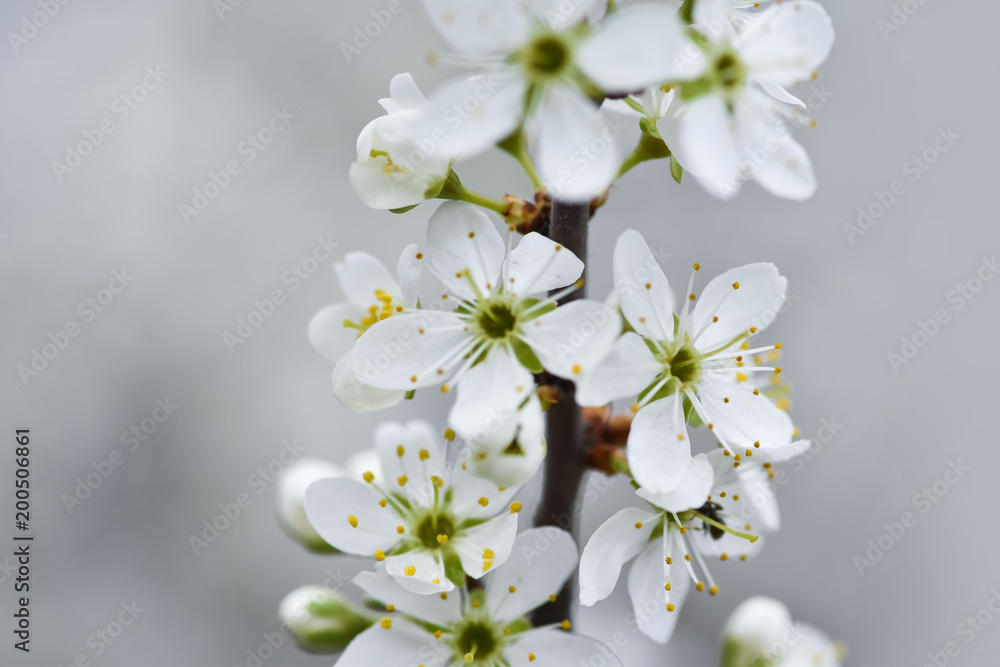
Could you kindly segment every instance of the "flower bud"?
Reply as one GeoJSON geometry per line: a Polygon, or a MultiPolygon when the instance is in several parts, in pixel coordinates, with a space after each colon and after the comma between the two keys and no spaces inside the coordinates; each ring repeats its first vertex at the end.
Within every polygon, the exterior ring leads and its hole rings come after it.
{"type": "Polygon", "coordinates": [[[339,593],[323,586],[310,585],[301,587],[288,594],[279,605],[279,619],[303,650],[313,653],[333,653],[341,651],[359,634],[372,625],[376,620],[339,593]]]}
{"type": "Polygon", "coordinates": [[[278,478],[275,498],[277,514],[279,522],[286,533],[294,539],[313,551],[330,553],[337,551],[323,540],[308,521],[304,507],[305,494],[308,487],[314,482],[321,479],[343,477],[347,474],[339,467],[326,461],[314,458],[302,458],[286,468],[278,478]]]}

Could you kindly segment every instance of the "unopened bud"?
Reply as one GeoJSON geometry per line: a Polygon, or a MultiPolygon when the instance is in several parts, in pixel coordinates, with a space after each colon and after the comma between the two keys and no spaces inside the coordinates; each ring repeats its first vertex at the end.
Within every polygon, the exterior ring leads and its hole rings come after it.
{"type": "Polygon", "coordinates": [[[339,467],[326,461],[314,458],[302,458],[288,466],[278,478],[275,497],[277,516],[282,527],[288,535],[311,550],[328,553],[336,551],[315,530],[308,520],[304,508],[306,490],[314,482],[322,479],[344,477],[346,472],[339,467]]]}
{"type": "Polygon", "coordinates": [[[375,623],[375,618],[336,591],[322,586],[303,586],[289,593],[282,601],[279,608],[279,619],[303,650],[313,653],[333,653],[341,651],[358,635],[375,623]]]}

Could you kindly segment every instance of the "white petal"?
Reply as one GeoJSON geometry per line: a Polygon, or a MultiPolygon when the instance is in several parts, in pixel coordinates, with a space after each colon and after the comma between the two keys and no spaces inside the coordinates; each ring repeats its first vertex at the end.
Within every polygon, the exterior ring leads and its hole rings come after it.
{"type": "Polygon", "coordinates": [[[515,417],[518,407],[534,389],[534,379],[531,373],[521,365],[517,359],[505,349],[493,348],[484,361],[470,369],[460,380],[456,400],[449,414],[449,423],[465,440],[481,440],[493,438],[509,442],[513,439],[518,423],[515,417]]]}
{"type": "MultiPolygon", "coordinates": [[[[763,531],[775,532],[780,528],[780,517],[777,501],[767,473],[759,463],[755,454],[752,460],[746,460],[739,468],[734,468],[732,458],[724,456],[722,450],[717,449],[707,455],[712,465],[715,479],[712,489],[712,496],[721,504],[726,515],[738,519],[738,523],[731,526],[737,530],[757,534],[763,531]],[[745,528],[746,524],[750,524],[751,528],[745,528]]],[[[750,544],[740,538],[734,538],[741,541],[739,552],[745,552],[750,544]]]]}
{"type": "Polygon", "coordinates": [[[723,634],[726,638],[737,639],[757,648],[762,653],[768,651],[776,644],[784,644],[782,637],[792,625],[792,618],[786,606],[777,600],[762,596],[755,596],[744,601],[733,611],[726,623],[723,634]]]}
{"type": "Polygon", "coordinates": [[[602,665],[609,667],[622,664],[619,660],[608,653],[600,643],[588,637],[563,631],[554,627],[541,627],[517,634],[504,650],[504,657],[509,667],[561,667],[583,665],[602,665]]]}
{"type": "Polygon", "coordinates": [[[757,16],[741,32],[740,55],[756,77],[782,85],[791,85],[806,78],[827,59],[833,44],[834,32],[831,19],[821,5],[810,0],[793,0],[789,2],[776,3],[757,16]]]}
{"type": "Polygon", "coordinates": [[[411,74],[407,72],[395,75],[390,82],[390,98],[383,98],[378,101],[389,115],[404,110],[423,109],[428,101],[415,82],[411,74]]]}
{"type": "Polygon", "coordinates": [[[763,94],[756,91],[749,91],[738,119],[738,139],[743,160],[739,177],[745,180],[752,177],[760,186],[777,196],[794,200],[805,200],[816,192],[817,183],[811,162],[805,149],[792,138],[787,127],[787,122],[769,107],[774,103],[760,101],[763,94]]]}
{"type": "Polygon", "coordinates": [[[457,365],[463,361],[462,356],[468,350],[469,334],[464,331],[465,325],[459,317],[451,313],[427,310],[393,316],[375,324],[356,342],[353,357],[354,371],[360,381],[377,388],[407,390],[439,384],[448,378],[457,365]]]}
{"type": "Polygon", "coordinates": [[[417,146],[434,146],[441,152],[456,158],[468,158],[490,148],[517,129],[521,121],[526,85],[519,68],[502,67],[482,74],[447,83],[432,94],[429,105],[415,126],[414,136],[417,146]]]}
{"type": "Polygon", "coordinates": [[[392,665],[396,667],[443,667],[449,663],[450,651],[430,633],[400,618],[392,618],[392,628],[386,629],[377,624],[364,631],[355,638],[336,662],[337,667],[371,667],[375,665],[392,665]],[[429,652],[431,657],[426,657],[429,652]]]}
{"type": "Polygon", "coordinates": [[[791,94],[783,87],[777,84],[766,81],[758,81],[762,88],[771,96],[778,101],[805,109],[807,105],[798,98],[791,94]]]}
{"type": "Polygon", "coordinates": [[[399,518],[391,507],[382,508],[379,502],[382,496],[363,483],[352,479],[340,478],[319,480],[310,485],[306,492],[305,509],[309,522],[328,543],[345,552],[358,555],[373,555],[376,550],[387,550],[399,540],[395,529],[399,522],[399,518]],[[349,517],[354,517],[356,525],[349,517]]]}
{"type": "Polygon", "coordinates": [[[729,270],[710,281],[700,295],[692,314],[692,331],[696,333],[706,329],[699,337],[696,344],[700,351],[710,351],[724,344],[755,326],[758,334],[770,324],[784,305],[787,293],[787,280],[772,263],[756,263],[729,270]],[[713,315],[719,319],[713,322],[713,315]]]}
{"type": "Polygon", "coordinates": [[[808,440],[799,440],[784,444],[780,444],[774,445],[765,449],[756,450],[754,454],[754,460],[760,463],[781,463],[786,462],[803,454],[811,449],[812,442],[808,440]],[[760,455],[760,459],[755,458],[760,455]]]}
{"type": "Polygon", "coordinates": [[[532,349],[547,371],[557,376],[569,379],[581,378],[597,367],[610,352],[621,331],[621,321],[616,312],[600,302],[584,299],[570,302],[525,324],[522,338],[532,349]]]}
{"type": "Polygon", "coordinates": [[[384,566],[378,565],[375,571],[362,571],[351,580],[368,596],[386,605],[393,605],[396,611],[412,616],[420,620],[444,627],[460,619],[461,615],[461,596],[422,595],[405,590],[386,572],[384,566]]]}
{"type": "Polygon", "coordinates": [[[380,304],[375,291],[383,291],[398,301],[402,302],[402,294],[396,279],[381,262],[369,254],[361,252],[352,252],[345,256],[342,261],[335,264],[334,269],[341,289],[350,302],[366,309],[373,304],[380,304]]]}
{"type": "Polygon", "coordinates": [[[596,83],[608,93],[629,93],[648,86],[696,77],[706,68],[702,50],[689,40],[676,11],[664,6],[645,4],[624,9],[609,17],[593,36],[582,45],[576,55],[578,66],[596,83]]]}
{"type": "Polygon", "coordinates": [[[352,348],[358,336],[358,330],[344,326],[344,322],[348,320],[359,323],[361,318],[366,314],[366,310],[361,306],[349,303],[341,303],[328,306],[315,313],[308,326],[308,335],[309,341],[315,351],[329,361],[336,362],[347,352],[352,348]]]}
{"type": "Polygon", "coordinates": [[[624,564],[638,555],[649,543],[650,535],[661,519],[661,515],[636,508],[626,508],[611,517],[594,532],[583,551],[579,566],[580,602],[585,606],[590,606],[607,597],[614,589],[624,564]]]}
{"type": "Polygon", "coordinates": [[[423,267],[423,262],[418,251],[416,244],[409,244],[401,254],[397,266],[397,278],[404,305],[411,308],[416,306],[423,267]]]}
{"type": "Polygon", "coordinates": [[[644,635],[659,643],[666,643],[673,633],[689,586],[689,577],[684,568],[682,550],[676,549],[666,552],[660,540],[651,543],[636,559],[629,573],[628,586],[638,628],[644,635]],[[675,565],[667,565],[665,559],[668,552],[675,565]],[[667,603],[675,605],[674,611],[667,611],[667,603]],[[668,579],[671,587],[669,593],[664,589],[668,579]]]}
{"type": "Polygon", "coordinates": [[[641,409],[636,415],[632,423],[628,439],[627,454],[631,471],[636,481],[650,492],[666,494],[676,489],[683,479],[692,460],[690,446],[683,414],[682,397],[677,393],[665,398],[654,401],[641,409]]]}
{"type": "Polygon", "coordinates": [[[704,402],[708,418],[712,421],[718,437],[726,441],[739,452],[744,449],[766,452],[772,447],[781,447],[792,441],[794,426],[788,413],[778,408],[763,394],[755,396],[747,390],[714,386],[710,390],[716,395],[704,402]],[[717,393],[727,392],[728,404],[717,393]],[[759,442],[760,448],[754,445],[759,442]]]}
{"type": "Polygon", "coordinates": [[[364,412],[383,409],[394,406],[403,400],[406,392],[402,390],[381,389],[370,386],[360,381],[354,371],[354,351],[352,347],[337,363],[333,371],[332,380],[333,392],[340,403],[346,408],[355,412],[364,412]]]}
{"type": "Polygon", "coordinates": [[[621,157],[617,141],[621,131],[609,126],[606,119],[599,113],[599,108],[580,93],[563,85],[549,87],[528,129],[538,173],[555,200],[574,202],[585,202],[602,195],[614,181],[621,157]]]}
{"type": "Polygon", "coordinates": [[[519,485],[503,486],[503,492],[496,483],[475,475],[471,472],[458,467],[454,472],[451,485],[452,497],[452,508],[456,516],[464,518],[482,519],[492,517],[502,512],[509,512],[509,505],[514,496],[520,489],[519,485]]]}
{"type": "Polygon", "coordinates": [[[648,346],[640,335],[632,332],[626,332],[614,344],[611,353],[588,374],[577,383],[576,397],[579,404],[586,406],[602,406],[614,400],[636,395],[653,382],[663,367],[653,356],[648,346]]]}
{"type": "Polygon", "coordinates": [[[447,476],[445,462],[436,434],[432,426],[426,422],[415,420],[404,425],[394,422],[384,422],[377,427],[373,437],[375,448],[379,456],[387,490],[408,496],[415,504],[426,507],[433,506],[435,496],[432,475],[444,480],[447,476]]]}
{"type": "Polygon", "coordinates": [[[613,268],[615,291],[624,316],[639,335],[657,341],[672,342],[674,337],[673,331],[674,323],[671,304],[672,299],[668,281],[645,241],[639,232],[629,229],[622,233],[617,242],[614,251],[613,268]]]}
{"type": "Polygon", "coordinates": [[[708,93],[680,107],[677,113],[658,122],[658,129],[680,163],[709,193],[722,199],[729,199],[737,194],[742,184],[738,171],[741,159],[734,137],[735,123],[728,110],[725,101],[718,95],[708,93]]]}
{"type": "Polygon", "coordinates": [[[506,252],[505,243],[486,214],[476,207],[463,202],[450,201],[441,205],[428,222],[427,236],[429,269],[442,283],[448,292],[469,300],[475,300],[477,296],[476,289],[484,295],[491,293],[497,286],[506,252]]]}
{"type": "Polygon", "coordinates": [[[782,664],[788,667],[841,667],[841,662],[837,645],[833,642],[820,630],[807,624],[799,623],[795,626],[797,631],[802,633],[800,640],[794,645],[790,647],[782,664]]]}
{"type": "Polygon", "coordinates": [[[690,462],[680,483],[670,492],[659,492],[655,488],[643,487],[636,491],[637,495],[663,509],[675,513],[701,507],[706,501],[712,489],[713,479],[713,467],[704,454],[698,454],[690,462]]]}
{"type": "Polygon", "coordinates": [[[478,579],[494,568],[500,568],[508,559],[517,534],[517,514],[507,511],[479,525],[464,530],[450,542],[459,556],[466,574],[471,577],[478,579]]]}
{"type": "Polygon", "coordinates": [[[495,438],[500,429],[490,434],[484,439],[477,438],[469,441],[469,455],[467,463],[468,470],[477,476],[489,480],[498,486],[513,487],[526,483],[537,471],[545,456],[544,421],[538,397],[534,395],[521,410],[511,418],[519,424],[516,436],[517,451],[512,452],[508,450],[513,441],[495,438]]]}
{"type": "Polygon", "coordinates": [[[574,0],[570,2],[563,0],[528,0],[531,16],[538,19],[544,19],[546,24],[553,30],[564,30],[595,14],[605,4],[605,0],[574,0]]]}
{"type": "Polygon", "coordinates": [[[531,232],[522,239],[516,248],[512,250],[503,267],[504,288],[506,292],[521,297],[532,295],[567,286],[575,282],[583,273],[584,263],[566,248],[535,232],[531,232]]]}
{"type": "Polygon", "coordinates": [[[486,588],[487,605],[493,618],[500,621],[512,620],[525,614],[547,602],[550,595],[557,594],[571,574],[575,571],[578,560],[577,547],[571,535],[557,528],[549,526],[526,530],[518,535],[506,566],[497,570],[489,577],[486,588]],[[509,593],[510,585],[515,587],[515,593],[509,593]]]}
{"type": "Polygon", "coordinates": [[[506,54],[519,46],[528,37],[529,27],[527,8],[522,0],[423,0],[423,4],[434,25],[452,50],[462,55],[497,55],[506,54]]]}
{"type": "Polygon", "coordinates": [[[456,586],[447,578],[442,558],[440,552],[431,552],[421,549],[415,549],[402,554],[389,556],[384,561],[386,572],[405,590],[417,595],[429,595],[452,591],[456,586]]]}

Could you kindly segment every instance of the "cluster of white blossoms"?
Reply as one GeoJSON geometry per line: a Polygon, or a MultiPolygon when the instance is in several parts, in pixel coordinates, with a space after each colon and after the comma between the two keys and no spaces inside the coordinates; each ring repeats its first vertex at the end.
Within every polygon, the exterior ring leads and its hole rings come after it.
{"type": "MultiPolygon", "coordinates": [[[[414,667],[621,664],[608,648],[571,631],[571,619],[544,612],[567,609],[567,582],[578,579],[580,605],[591,606],[611,594],[625,566],[638,630],[657,643],[669,641],[689,589],[718,594],[708,561],[744,560],[761,550],[762,536],[780,528],[772,468],[808,450],[791,421],[778,345],[757,340],[787,299],[787,281],[771,263],[753,263],[726,271],[698,289],[695,268],[683,293],[676,293],[640,232],[621,231],[613,252],[613,293],[604,301],[585,299],[583,247],[566,229],[565,211],[576,211],[578,235],[586,236],[587,219],[606,203],[612,183],[641,162],[666,158],[678,184],[687,172],[712,195],[728,199],[749,179],[778,196],[802,200],[817,188],[808,155],[791,136],[792,121],[806,119],[803,104],[786,89],[816,74],[832,47],[833,29],[825,10],[813,0],[647,2],[619,8],[614,0],[421,0],[449,51],[432,57],[467,71],[426,96],[408,73],[393,77],[382,115],[363,128],[348,178],[364,204],[400,214],[430,199],[446,199],[430,217],[423,243],[404,246],[394,272],[372,255],[352,251],[333,267],[345,300],[318,311],[307,328],[312,347],[333,364],[333,394],[351,412],[384,411],[429,389],[452,397],[445,424],[384,422],[374,430],[374,448],[356,453],[343,467],[311,458],[288,468],[277,488],[278,517],[287,533],[314,552],[365,558],[371,566],[351,580],[364,595],[364,608],[327,587],[304,587],[286,597],[280,616],[307,651],[342,652],[338,666],[381,664],[414,667]],[[525,487],[548,457],[575,456],[567,471],[583,466],[627,479],[635,489],[635,504],[609,517],[580,550],[569,532],[549,526],[532,526],[521,504],[531,502],[525,487]],[[533,198],[492,198],[467,189],[454,170],[457,162],[495,146],[516,158],[533,185],[533,198]],[[621,150],[616,114],[638,118],[640,137],[632,153],[621,150]],[[550,408],[569,404],[573,421],[550,421],[550,408]],[[550,453],[548,432],[576,449],[550,453]]],[[[781,603],[753,598],[738,609],[724,632],[723,667],[840,665],[839,648],[818,631],[793,624],[781,603]]],[[[546,468],[545,491],[563,474],[556,458],[546,468]]]]}

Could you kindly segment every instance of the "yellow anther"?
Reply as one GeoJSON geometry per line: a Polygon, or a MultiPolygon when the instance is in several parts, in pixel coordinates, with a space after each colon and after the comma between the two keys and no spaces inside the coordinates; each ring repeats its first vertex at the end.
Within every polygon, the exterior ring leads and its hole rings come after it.
{"type": "Polygon", "coordinates": [[[489,548],[485,548],[483,551],[483,559],[492,559],[496,556],[493,550],[489,548]]]}
{"type": "Polygon", "coordinates": [[[744,553],[740,555],[740,560],[742,561],[746,561],[748,557],[748,555],[744,553]]]}
{"type": "Polygon", "coordinates": [[[402,475],[397,478],[397,483],[401,486],[406,486],[404,485],[408,482],[408,478],[406,475],[402,475]]]}
{"type": "Polygon", "coordinates": [[[455,439],[456,435],[453,429],[447,428],[444,432],[443,436],[445,440],[449,441],[453,441],[455,439]]]}
{"type": "Polygon", "coordinates": [[[535,654],[531,652],[529,652],[528,655],[529,662],[533,662],[536,658],[535,654]]]}
{"type": "Polygon", "coordinates": [[[693,269],[696,271],[700,270],[700,268],[701,268],[699,263],[694,263],[693,265],[693,269]]]}
{"type": "Polygon", "coordinates": [[[567,619],[564,619],[560,625],[562,629],[566,631],[570,630],[571,626],[571,622],[567,619]]]}
{"type": "Polygon", "coordinates": [[[395,606],[392,604],[387,604],[386,607],[386,611],[390,612],[394,612],[395,610],[395,606]]]}
{"type": "Polygon", "coordinates": [[[781,367],[776,367],[774,370],[775,375],[776,374],[780,374],[782,372],[782,368],[781,367]]]}
{"type": "Polygon", "coordinates": [[[403,525],[399,525],[395,528],[398,534],[402,534],[405,532],[405,528],[403,525]]]}
{"type": "Polygon", "coordinates": [[[720,560],[725,561],[729,558],[728,557],[727,553],[722,553],[720,556],[720,560]]]}
{"type": "Polygon", "coordinates": [[[734,290],[738,290],[740,287],[740,283],[737,281],[732,284],[732,286],[734,290]]]}
{"type": "Polygon", "coordinates": [[[520,511],[522,507],[520,502],[513,502],[510,506],[510,512],[512,513],[516,513],[520,511]]]}
{"type": "Polygon", "coordinates": [[[703,582],[699,581],[696,585],[696,590],[700,592],[704,591],[705,587],[703,582]]]}
{"type": "Polygon", "coordinates": [[[509,587],[509,593],[515,593],[516,591],[516,586],[512,585],[510,586],[509,587]]]}
{"type": "Polygon", "coordinates": [[[750,327],[749,332],[752,334],[756,333],[757,329],[757,327],[750,327]]]}
{"type": "Polygon", "coordinates": [[[550,594],[548,600],[549,598],[549,602],[555,602],[557,598],[558,597],[554,594],[550,594]]]}
{"type": "Polygon", "coordinates": [[[709,588],[709,594],[713,596],[717,595],[719,591],[719,587],[716,585],[714,585],[709,588]]]}
{"type": "Polygon", "coordinates": [[[448,593],[444,592],[443,592],[439,594],[440,599],[445,600],[449,599],[448,598],[448,593]]]}
{"type": "Polygon", "coordinates": [[[753,390],[753,394],[756,396],[757,396],[761,393],[760,392],[758,388],[754,388],[753,390]]]}
{"type": "Polygon", "coordinates": [[[582,368],[580,364],[574,364],[571,370],[574,375],[580,375],[582,372],[582,368]]]}
{"type": "Polygon", "coordinates": [[[676,606],[672,603],[668,603],[666,606],[667,611],[669,612],[673,612],[676,610],[676,606]]]}
{"type": "Polygon", "coordinates": [[[443,632],[439,629],[440,630],[435,630],[435,632],[433,633],[436,638],[440,638],[442,636],[443,632]]]}
{"type": "Polygon", "coordinates": [[[354,515],[348,515],[347,519],[350,525],[355,528],[358,526],[358,520],[356,516],[354,515]]]}
{"type": "Polygon", "coordinates": [[[399,458],[402,458],[405,454],[405,448],[402,444],[398,445],[396,449],[396,453],[399,458]]]}
{"type": "Polygon", "coordinates": [[[637,521],[635,524],[635,528],[637,529],[641,529],[643,526],[643,522],[641,521],[637,521]]]}
{"type": "Polygon", "coordinates": [[[366,471],[363,475],[363,478],[365,482],[369,483],[373,482],[374,478],[374,474],[370,471],[366,471]]]}
{"type": "Polygon", "coordinates": [[[748,376],[746,374],[742,372],[738,372],[736,375],[737,381],[742,382],[744,382],[748,380],[748,376]]]}
{"type": "Polygon", "coordinates": [[[420,460],[427,460],[430,458],[430,454],[428,450],[426,449],[420,449],[419,452],[419,456],[420,460]]]}
{"type": "Polygon", "coordinates": [[[380,619],[380,626],[384,629],[390,629],[392,626],[392,619],[387,617],[380,619]]]}
{"type": "Polygon", "coordinates": [[[484,507],[488,506],[489,502],[488,498],[484,496],[485,497],[480,497],[478,500],[478,504],[479,504],[484,507]]]}
{"type": "Polygon", "coordinates": [[[447,542],[449,538],[448,535],[444,534],[438,534],[436,538],[438,543],[439,543],[443,544],[447,542]]]}
{"type": "Polygon", "coordinates": [[[404,568],[404,574],[407,576],[414,576],[416,571],[416,567],[414,566],[408,566],[404,568]]]}
{"type": "Polygon", "coordinates": [[[380,506],[384,508],[385,507],[387,506],[387,499],[383,498],[379,500],[379,502],[380,506]]]}
{"type": "Polygon", "coordinates": [[[385,560],[386,556],[383,550],[379,549],[374,552],[374,556],[376,560],[380,562],[385,560]]]}

